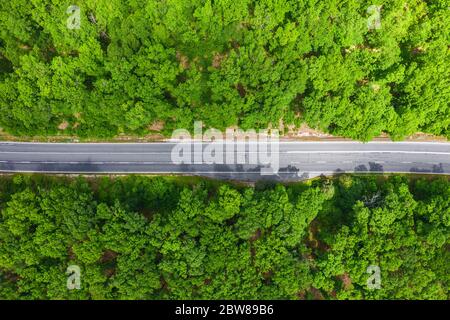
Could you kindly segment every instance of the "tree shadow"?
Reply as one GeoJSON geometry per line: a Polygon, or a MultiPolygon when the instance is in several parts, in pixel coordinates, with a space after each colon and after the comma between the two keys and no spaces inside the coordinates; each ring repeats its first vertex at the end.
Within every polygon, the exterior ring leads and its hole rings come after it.
{"type": "Polygon", "coordinates": [[[373,162],[369,162],[369,171],[372,172],[384,172],[384,168],[381,164],[373,162]]]}
{"type": "Polygon", "coordinates": [[[355,167],[354,170],[356,172],[368,172],[368,170],[366,166],[364,165],[359,165],[355,167]]]}

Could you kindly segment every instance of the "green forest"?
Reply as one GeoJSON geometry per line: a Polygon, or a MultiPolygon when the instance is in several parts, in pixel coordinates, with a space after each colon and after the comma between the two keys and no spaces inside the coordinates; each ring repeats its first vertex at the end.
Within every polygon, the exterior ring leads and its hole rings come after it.
{"type": "Polygon", "coordinates": [[[36,136],[71,135],[83,138],[108,138],[123,134],[141,136],[158,132],[168,137],[175,128],[191,129],[194,120],[203,121],[207,127],[221,129],[237,125],[244,129],[307,124],[311,127],[331,134],[367,141],[385,132],[396,140],[418,132],[450,137],[450,61],[449,56],[450,26],[449,0],[347,0],[184,0],[1,0],[0,5],[0,126],[5,132],[17,136],[36,136]]]}
{"type": "Polygon", "coordinates": [[[342,175],[332,179],[322,177],[305,183],[281,184],[261,183],[251,186],[204,179],[132,176],[125,177],[75,178],[32,175],[2,176],[0,183],[0,299],[449,299],[450,184],[448,179],[342,175]],[[66,269],[74,265],[80,268],[80,289],[68,290],[66,269]],[[379,266],[381,279],[379,288],[368,287],[368,266],[379,266]]]}

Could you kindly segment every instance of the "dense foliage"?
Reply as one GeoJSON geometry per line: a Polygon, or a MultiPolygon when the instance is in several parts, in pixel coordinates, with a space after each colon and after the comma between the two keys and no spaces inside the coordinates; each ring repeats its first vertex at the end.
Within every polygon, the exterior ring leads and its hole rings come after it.
{"type": "Polygon", "coordinates": [[[449,0],[381,0],[374,4],[381,5],[381,28],[368,27],[368,21],[373,21],[372,0],[239,0],[139,0],[2,0],[0,4],[0,126],[15,135],[34,135],[73,134],[83,137],[109,137],[122,133],[143,135],[156,130],[168,135],[175,128],[192,128],[193,120],[203,120],[207,126],[220,129],[237,124],[243,128],[265,127],[270,123],[278,127],[280,119],[287,125],[305,122],[311,126],[335,134],[367,141],[385,131],[396,139],[420,131],[450,137],[450,117],[449,0]],[[75,11],[66,12],[71,4],[80,7],[80,29],[67,28],[67,23],[74,25],[75,11]]]}
{"type": "Polygon", "coordinates": [[[344,175],[335,180],[318,180],[309,184],[241,186],[203,180],[191,184],[167,178],[130,177],[111,180],[107,178],[93,180],[21,176],[2,178],[0,186],[0,299],[112,299],[245,299],[396,299],[449,299],[450,184],[446,179],[409,181],[402,177],[381,178],[369,177],[353,177],[344,175]],[[68,290],[66,270],[71,264],[81,267],[81,290],[68,290]],[[369,265],[379,266],[381,273],[381,289],[370,289],[367,285],[369,265]]]}

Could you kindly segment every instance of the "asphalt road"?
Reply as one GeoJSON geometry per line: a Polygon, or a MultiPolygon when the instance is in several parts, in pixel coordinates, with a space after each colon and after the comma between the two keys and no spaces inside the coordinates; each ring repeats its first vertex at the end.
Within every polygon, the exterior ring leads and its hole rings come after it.
{"type": "Polygon", "coordinates": [[[208,164],[201,160],[202,150],[208,149],[208,144],[194,143],[192,147],[193,154],[191,163],[178,164],[173,161],[172,153],[175,143],[143,143],[87,144],[77,143],[73,144],[53,143],[18,143],[0,142],[0,172],[76,173],[97,174],[101,173],[122,174],[134,173],[151,174],[185,174],[244,180],[274,179],[281,180],[297,180],[306,179],[322,174],[330,174],[342,172],[380,172],[450,174],[450,143],[400,142],[373,142],[364,144],[356,142],[279,142],[278,152],[268,153],[272,162],[279,160],[279,170],[275,175],[264,171],[263,176],[260,169],[268,166],[249,145],[245,145],[245,152],[224,148],[224,163],[208,164]],[[238,157],[247,163],[235,164],[238,157]],[[234,158],[234,162],[228,161],[226,157],[234,158]]]}

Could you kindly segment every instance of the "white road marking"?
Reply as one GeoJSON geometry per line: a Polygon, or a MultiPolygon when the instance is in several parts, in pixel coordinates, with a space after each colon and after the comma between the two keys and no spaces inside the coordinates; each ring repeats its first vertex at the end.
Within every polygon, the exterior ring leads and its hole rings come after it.
{"type": "Polygon", "coordinates": [[[403,151],[381,150],[345,150],[335,150],[333,151],[287,151],[284,153],[295,154],[333,154],[350,153],[354,154],[363,153],[361,154],[368,153],[389,153],[410,154],[423,154],[444,155],[450,155],[450,152],[440,152],[418,151],[403,151]]]}
{"type": "MultiPolygon", "coordinates": [[[[1,170],[0,173],[14,173],[18,172],[23,173],[38,173],[61,174],[69,175],[72,174],[80,174],[84,175],[88,174],[99,175],[118,175],[125,174],[123,175],[135,174],[148,175],[171,174],[181,175],[210,174],[218,175],[221,174],[260,174],[260,172],[234,171],[225,171],[221,172],[213,171],[195,171],[191,172],[173,171],[158,171],[150,172],[128,171],[106,172],[98,171],[94,172],[90,171],[74,171],[70,172],[64,171],[49,171],[45,170],[41,171],[31,170],[1,170]]],[[[361,171],[347,170],[346,173],[365,174],[381,174],[381,175],[389,173],[390,174],[415,174],[438,175],[448,175],[448,173],[432,172],[421,172],[399,171],[361,171]]],[[[333,171],[310,171],[304,172],[312,176],[321,174],[330,175],[339,174],[339,172],[333,171]]],[[[296,172],[290,172],[287,174],[293,174],[296,172]]]]}
{"type": "MultiPolygon", "coordinates": [[[[418,151],[404,151],[382,150],[343,150],[323,151],[319,151],[313,150],[311,151],[286,151],[278,152],[278,154],[344,154],[348,153],[353,154],[375,153],[404,154],[420,154],[443,155],[449,155],[450,157],[450,152],[440,152],[418,151]]],[[[163,155],[170,154],[172,151],[162,152],[45,152],[23,151],[0,151],[0,154],[22,154],[45,155],[163,155]]],[[[232,154],[241,154],[243,153],[247,154],[258,153],[260,152],[251,152],[237,151],[232,154]]],[[[202,152],[191,152],[191,154],[204,153],[202,152]]],[[[227,151],[222,153],[227,154],[227,151]]]]}
{"type": "MultiPolygon", "coordinates": [[[[112,145],[116,146],[125,145],[134,145],[138,146],[153,145],[163,145],[183,143],[193,143],[191,144],[207,143],[211,141],[187,140],[183,140],[183,141],[171,139],[160,142],[100,142],[96,143],[90,142],[34,142],[12,141],[0,141],[0,145],[5,144],[38,145],[112,145]]],[[[404,145],[444,145],[448,146],[450,142],[430,141],[423,142],[415,141],[378,141],[364,142],[348,140],[342,141],[284,141],[282,140],[274,143],[285,144],[353,144],[362,145],[381,144],[404,145]]],[[[254,144],[259,142],[257,141],[248,141],[246,142],[240,141],[234,143],[249,143],[254,144]]],[[[233,143],[225,140],[222,141],[225,143],[233,143]]]]}

